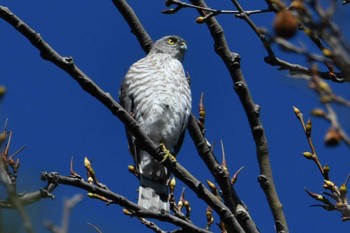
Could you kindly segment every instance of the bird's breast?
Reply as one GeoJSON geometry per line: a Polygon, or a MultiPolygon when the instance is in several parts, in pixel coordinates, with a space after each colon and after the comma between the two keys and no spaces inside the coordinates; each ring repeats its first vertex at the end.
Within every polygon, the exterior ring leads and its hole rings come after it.
{"type": "Polygon", "coordinates": [[[176,142],[184,129],[184,125],[186,125],[188,117],[191,111],[191,92],[181,63],[175,59],[165,59],[164,56],[162,60],[152,59],[148,58],[137,63],[128,72],[126,81],[129,89],[128,92],[133,102],[133,112],[136,120],[146,133],[155,143],[166,143],[172,141],[176,142]]]}

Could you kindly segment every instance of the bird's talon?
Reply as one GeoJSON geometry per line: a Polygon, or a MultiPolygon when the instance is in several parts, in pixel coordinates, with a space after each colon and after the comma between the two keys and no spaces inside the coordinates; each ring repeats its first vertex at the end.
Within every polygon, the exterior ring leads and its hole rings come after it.
{"type": "Polygon", "coordinates": [[[158,149],[159,149],[162,154],[164,154],[163,157],[164,158],[160,161],[161,165],[163,163],[168,159],[173,163],[176,162],[176,158],[172,155],[168,149],[166,149],[165,145],[162,143],[161,143],[158,149]]]}

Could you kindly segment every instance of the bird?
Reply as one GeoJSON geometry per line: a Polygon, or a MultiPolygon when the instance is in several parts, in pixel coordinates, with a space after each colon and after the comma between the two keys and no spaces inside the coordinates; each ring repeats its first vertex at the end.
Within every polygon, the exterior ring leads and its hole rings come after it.
{"type": "MultiPolygon", "coordinates": [[[[190,85],[182,64],[187,46],[186,41],[179,36],[169,35],[161,38],[153,43],[149,52],[145,57],[132,64],[126,74],[122,82],[119,92],[119,97],[122,107],[133,116],[138,125],[153,142],[157,145],[163,145],[173,156],[177,155],[183,142],[185,131],[191,111],[192,98],[191,95],[190,85]]],[[[169,189],[168,185],[170,178],[170,171],[154,158],[147,152],[143,150],[131,132],[126,127],[126,133],[128,138],[129,148],[133,158],[139,181],[138,196],[138,205],[150,210],[158,212],[169,212],[170,207],[168,198],[169,194],[169,189]]]]}

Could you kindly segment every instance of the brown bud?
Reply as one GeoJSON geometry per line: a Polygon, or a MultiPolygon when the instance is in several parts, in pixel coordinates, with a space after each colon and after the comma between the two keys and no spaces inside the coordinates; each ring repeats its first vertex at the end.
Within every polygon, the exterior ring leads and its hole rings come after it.
{"type": "Polygon", "coordinates": [[[201,24],[205,23],[206,18],[202,16],[198,16],[200,17],[197,17],[195,21],[197,22],[195,23],[201,24]]]}
{"type": "Polygon", "coordinates": [[[347,188],[345,184],[343,184],[339,187],[339,191],[343,197],[346,197],[347,192],[347,188]]]}
{"type": "Polygon", "coordinates": [[[185,207],[187,214],[185,215],[189,216],[191,211],[191,207],[189,202],[186,200],[184,200],[183,205],[185,207]]]}
{"type": "Polygon", "coordinates": [[[210,226],[214,221],[213,214],[212,216],[212,211],[211,207],[208,207],[206,211],[206,213],[207,225],[210,226]]]}
{"type": "Polygon", "coordinates": [[[326,164],[323,168],[323,171],[329,173],[330,169],[329,165],[326,164]]]}
{"type": "Polygon", "coordinates": [[[327,57],[331,57],[332,55],[332,51],[326,48],[323,48],[322,51],[323,55],[327,57]]]}
{"type": "Polygon", "coordinates": [[[133,214],[131,211],[125,208],[123,208],[123,212],[125,215],[132,216],[133,214]]]}
{"type": "Polygon", "coordinates": [[[329,103],[334,99],[329,95],[323,95],[320,97],[320,101],[323,103],[329,103]]]}
{"type": "Polygon", "coordinates": [[[183,200],[180,199],[177,205],[180,211],[182,209],[183,205],[184,205],[183,200]]]}
{"type": "Polygon", "coordinates": [[[2,132],[0,135],[0,143],[6,140],[7,136],[6,132],[2,132]]]}
{"type": "Polygon", "coordinates": [[[283,10],[279,11],[276,15],[273,24],[273,28],[276,35],[285,39],[288,39],[293,37],[297,31],[298,29],[298,22],[296,18],[292,14],[289,10],[283,10]]]}
{"type": "Polygon", "coordinates": [[[305,132],[308,137],[312,136],[311,135],[312,128],[312,124],[311,119],[308,119],[308,120],[305,126],[305,132]]]}
{"type": "Polygon", "coordinates": [[[184,205],[186,208],[190,207],[190,203],[186,200],[184,201],[184,205]]]}
{"type": "Polygon", "coordinates": [[[204,127],[205,119],[206,114],[203,101],[204,97],[204,93],[202,91],[199,104],[199,120],[201,124],[201,127],[204,127]]]}
{"type": "Polygon", "coordinates": [[[212,192],[216,190],[217,189],[214,183],[208,180],[207,179],[207,183],[209,187],[212,191],[212,192]]]}
{"type": "Polygon", "coordinates": [[[325,178],[328,178],[329,176],[330,169],[329,165],[326,164],[323,168],[323,171],[322,169],[325,178]]]}
{"type": "Polygon", "coordinates": [[[292,8],[297,10],[300,11],[304,10],[305,8],[303,1],[297,0],[293,0],[291,4],[291,6],[292,8]]]}
{"type": "Polygon", "coordinates": [[[342,140],[342,136],[338,129],[333,127],[330,127],[328,131],[325,136],[324,141],[327,146],[334,146],[338,145],[341,140],[342,140]]]}
{"type": "Polygon", "coordinates": [[[314,117],[315,116],[320,117],[325,116],[325,112],[321,109],[320,108],[316,108],[312,110],[311,113],[314,117]]]}
{"type": "Polygon", "coordinates": [[[332,93],[331,89],[327,82],[321,80],[318,84],[320,89],[325,92],[328,93],[332,93]]]}
{"type": "Polygon", "coordinates": [[[129,172],[137,177],[138,177],[138,173],[135,167],[136,166],[130,165],[128,165],[128,170],[129,172]]]}
{"type": "MultiPolygon", "coordinates": [[[[310,72],[311,70],[311,75],[316,76],[318,75],[318,66],[315,62],[314,64],[312,64],[311,68],[310,72]]],[[[311,81],[310,86],[312,83],[311,81]]]]}
{"type": "Polygon", "coordinates": [[[5,94],[6,90],[7,89],[3,86],[0,86],[0,97],[1,97],[5,94]]]}

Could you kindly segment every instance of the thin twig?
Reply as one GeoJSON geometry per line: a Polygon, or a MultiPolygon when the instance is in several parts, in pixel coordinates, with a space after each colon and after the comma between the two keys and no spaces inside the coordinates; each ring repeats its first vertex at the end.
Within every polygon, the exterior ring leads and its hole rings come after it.
{"type": "MultiPolygon", "coordinates": [[[[240,17],[241,16],[241,12],[233,10],[226,10],[216,9],[208,7],[204,7],[191,4],[182,1],[176,0],[168,0],[165,4],[169,6],[172,5],[177,5],[177,7],[173,9],[168,9],[161,12],[167,14],[172,14],[177,12],[178,11],[182,8],[191,8],[199,10],[201,10],[207,13],[211,13],[210,17],[215,16],[220,14],[224,14],[235,15],[236,17],[240,17]]],[[[265,9],[261,10],[253,10],[245,11],[245,14],[250,15],[271,12],[271,10],[269,9],[265,9]]]]}
{"type": "Polygon", "coordinates": [[[4,182],[4,177],[8,176],[5,170],[5,166],[4,162],[2,158],[0,158],[0,183],[1,183],[5,186],[8,196],[8,203],[10,203],[13,208],[17,210],[22,221],[26,232],[28,233],[32,233],[36,232],[34,231],[32,223],[19,198],[17,198],[17,192],[16,194],[15,184],[4,182]]]}
{"type": "Polygon", "coordinates": [[[88,222],[87,224],[93,228],[99,233],[103,233],[102,232],[98,227],[93,224],[88,222]]]}
{"type": "Polygon", "coordinates": [[[70,217],[70,214],[72,210],[76,205],[82,201],[83,197],[83,195],[81,194],[77,194],[64,201],[63,215],[62,218],[61,226],[57,226],[53,223],[50,221],[48,221],[44,222],[45,225],[47,229],[53,233],[68,233],[68,225],[70,217]]]}
{"type": "MultiPolygon", "coordinates": [[[[203,135],[201,129],[198,124],[196,119],[193,114],[192,114],[189,120],[188,129],[192,139],[197,149],[198,153],[219,185],[221,190],[225,205],[229,207],[232,212],[236,214],[237,205],[244,205],[238,196],[238,195],[232,186],[229,178],[229,174],[225,172],[225,170],[222,165],[219,164],[214,154],[203,135]]],[[[254,221],[250,218],[241,219],[237,218],[240,224],[244,229],[256,229],[254,221]]],[[[253,230],[248,232],[254,232],[253,230]]]]}

